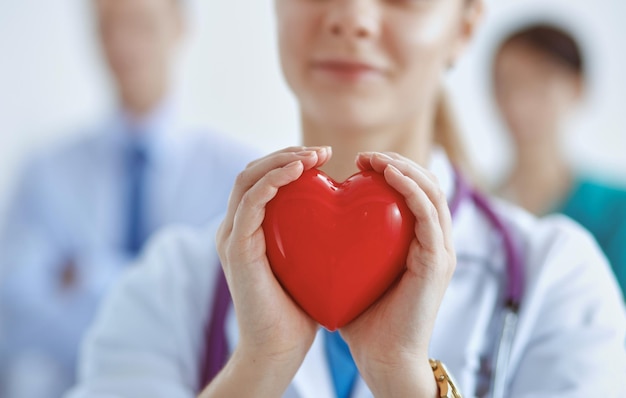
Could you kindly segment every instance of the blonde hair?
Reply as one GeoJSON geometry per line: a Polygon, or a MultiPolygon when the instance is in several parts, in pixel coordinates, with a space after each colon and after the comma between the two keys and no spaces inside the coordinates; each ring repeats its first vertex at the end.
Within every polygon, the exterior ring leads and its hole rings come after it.
{"type": "Polygon", "coordinates": [[[435,142],[442,147],[445,151],[452,164],[459,169],[469,178],[475,177],[469,159],[467,155],[459,127],[455,116],[453,107],[446,91],[442,89],[439,94],[435,119],[435,142]]]}
{"type": "Polygon", "coordinates": [[[488,184],[484,177],[474,166],[467,152],[462,133],[456,118],[453,105],[446,90],[441,90],[438,100],[435,118],[434,139],[435,143],[445,150],[447,156],[452,164],[474,188],[481,191],[487,191],[488,184]]]}

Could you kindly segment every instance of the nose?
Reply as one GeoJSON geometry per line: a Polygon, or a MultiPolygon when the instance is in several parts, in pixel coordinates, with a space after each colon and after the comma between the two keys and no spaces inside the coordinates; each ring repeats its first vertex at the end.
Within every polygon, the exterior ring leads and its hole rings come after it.
{"type": "Polygon", "coordinates": [[[332,36],[337,38],[360,39],[366,39],[374,37],[379,34],[379,21],[377,5],[377,0],[336,0],[329,3],[329,8],[325,20],[325,30],[332,36]]]}

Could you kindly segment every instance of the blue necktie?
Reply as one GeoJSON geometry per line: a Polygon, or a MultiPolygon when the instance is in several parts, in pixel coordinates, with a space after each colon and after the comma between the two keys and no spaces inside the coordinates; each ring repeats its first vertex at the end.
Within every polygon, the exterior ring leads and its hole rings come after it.
{"type": "Polygon", "coordinates": [[[126,226],[125,247],[126,251],[131,257],[135,257],[140,252],[146,237],[145,216],[145,188],[147,157],[146,151],[141,145],[134,143],[128,147],[126,157],[126,162],[127,198],[127,202],[125,218],[126,226]]]}
{"type": "Polygon", "coordinates": [[[327,359],[329,364],[337,398],[349,398],[358,375],[358,370],[352,358],[349,347],[341,337],[339,332],[330,332],[324,329],[324,342],[327,359]]]}

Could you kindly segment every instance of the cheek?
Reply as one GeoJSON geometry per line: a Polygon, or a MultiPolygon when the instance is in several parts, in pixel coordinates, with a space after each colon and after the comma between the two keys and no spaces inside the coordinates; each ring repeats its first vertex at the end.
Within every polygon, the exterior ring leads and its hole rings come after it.
{"type": "MultiPolygon", "coordinates": [[[[412,18],[411,24],[413,28],[406,27],[402,29],[409,42],[416,47],[429,48],[439,48],[446,47],[450,44],[452,28],[451,21],[446,21],[445,18],[440,18],[439,15],[435,16],[427,16],[412,18]]],[[[409,23],[404,24],[409,26],[409,23]]],[[[401,27],[401,25],[396,26],[401,27]]]]}
{"type": "Polygon", "coordinates": [[[550,82],[545,82],[543,87],[529,84],[525,87],[517,87],[508,93],[499,98],[499,103],[504,119],[512,131],[513,135],[525,137],[532,137],[545,134],[554,130],[563,114],[563,109],[558,95],[550,86],[550,82]]]}
{"type": "Polygon", "coordinates": [[[552,91],[553,91],[553,101],[555,104],[555,112],[558,112],[562,116],[566,116],[579,104],[580,100],[575,83],[569,80],[565,76],[555,81],[552,91]]]}
{"type": "Polygon", "coordinates": [[[536,116],[541,118],[546,121],[552,120],[556,120],[564,116],[569,111],[570,102],[566,90],[558,80],[552,79],[544,79],[537,82],[533,89],[529,94],[525,102],[528,109],[528,117],[536,116]]]}
{"type": "Polygon", "coordinates": [[[391,34],[403,49],[407,56],[413,58],[421,58],[420,62],[437,63],[445,63],[453,51],[453,41],[459,33],[457,25],[461,19],[458,13],[456,2],[452,1],[442,2],[429,12],[398,12],[388,17],[391,34]],[[428,57],[428,62],[421,57],[428,57]]]}
{"type": "Polygon", "coordinates": [[[421,98],[433,97],[433,92],[439,90],[442,74],[447,68],[452,39],[450,26],[440,19],[436,18],[426,18],[422,21],[407,23],[396,23],[389,26],[387,46],[397,68],[397,82],[407,101],[414,103],[421,102],[421,98]],[[414,26],[408,29],[407,26],[414,26]]]}
{"type": "MultiPolygon", "coordinates": [[[[277,28],[280,62],[284,76],[288,83],[292,88],[298,85],[296,81],[300,80],[307,61],[306,57],[309,52],[311,32],[312,28],[310,19],[300,11],[287,4],[278,7],[277,16],[278,21],[277,28]]],[[[278,4],[284,4],[284,2],[279,1],[278,4]]]]}

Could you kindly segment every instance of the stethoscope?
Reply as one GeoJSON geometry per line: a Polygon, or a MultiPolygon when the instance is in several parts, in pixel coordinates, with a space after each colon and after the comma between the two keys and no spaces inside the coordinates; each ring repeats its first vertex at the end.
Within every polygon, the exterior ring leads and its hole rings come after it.
{"type": "MultiPolygon", "coordinates": [[[[494,367],[491,377],[491,398],[503,398],[505,392],[509,362],[519,315],[519,310],[523,292],[523,269],[522,258],[517,249],[511,232],[505,225],[495,211],[486,196],[471,187],[455,169],[455,194],[450,203],[450,211],[453,217],[457,214],[461,204],[467,200],[471,200],[475,205],[479,209],[502,238],[506,256],[507,272],[507,286],[505,292],[502,314],[500,335],[494,355],[494,367]]],[[[218,275],[212,310],[212,316],[205,332],[206,350],[201,369],[200,378],[200,386],[206,386],[220,371],[228,360],[229,350],[225,327],[227,314],[232,302],[227,282],[220,266],[218,275]]]]}
{"type": "Polygon", "coordinates": [[[523,293],[524,281],[522,258],[516,246],[511,232],[504,224],[491,205],[487,197],[471,187],[457,170],[455,170],[455,195],[450,205],[450,210],[453,217],[464,200],[470,199],[488,220],[494,229],[498,232],[502,239],[506,255],[507,273],[507,286],[505,291],[499,340],[495,351],[494,362],[495,366],[492,373],[491,388],[491,398],[505,398],[505,390],[507,383],[507,375],[514,338],[519,316],[519,310],[523,293]]]}

